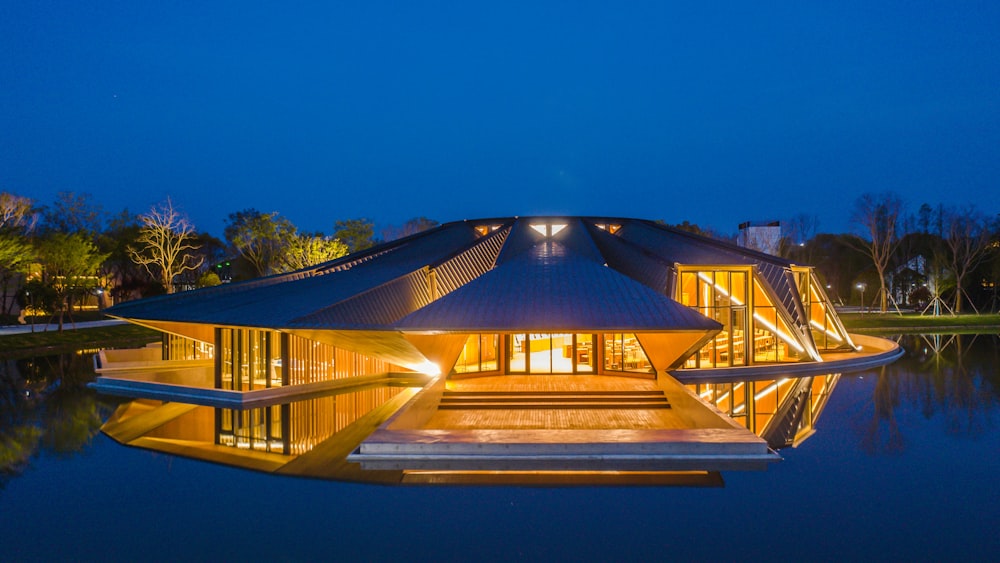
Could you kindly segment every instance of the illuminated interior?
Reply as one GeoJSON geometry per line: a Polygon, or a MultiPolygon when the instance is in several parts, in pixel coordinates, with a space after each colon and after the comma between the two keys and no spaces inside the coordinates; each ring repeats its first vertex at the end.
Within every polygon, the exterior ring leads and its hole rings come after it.
{"type": "Polygon", "coordinates": [[[603,335],[604,345],[604,371],[609,372],[622,372],[651,374],[656,372],[634,333],[608,333],[603,335]]]}
{"type": "Polygon", "coordinates": [[[507,347],[507,372],[514,374],[559,374],[594,373],[595,362],[593,344],[595,335],[587,334],[533,333],[535,334],[511,334],[504,339],[507,347]]]}
{"type": "Polygon", "coordinates": [[[821,350],[835,350],[850,349],[854,347],[847,332],[836,316],[832,305],[815,274],[810,268],[793,268],[800,298],[809,318],[809,324],[813,339],[817,347],[821,350]]]}
{"type": "Polygon", "coordinates": [[[806,346],[795,332],[789,329],[789,325],[752,269],[748,268],[720,268],[708,270],[682,267],[677,286],[677,300],[723,325],[723,329],[696,354],[689,357],[684,365],[688,368],[723,367],[743,366],[761,363],[794,362],[810,359],[806,346]]]}
{"type": "MultiPolygon", "coordinates": [[[[216,388],[227,390],[246,391],[275,387],[306,384],[387,372],[390,365],[380,359],[339,348],[320,342],[277,331],[249,329],[215,328],[220,355],[216,360],[216,388]]],[[[191,344],[163,349],[167,360],[186,359],[191,344]],[[168,355],[178,351],[182,353],[181,358],[168,355]]],[[[215,349],[206,344],[202,348],[215,349]]],[[[209,351],[205,357],[214,357],[209,351]]]]}
{"type": "Polygon", "coordinates": [[[498,354],[499,346],[499,334],[475,334],[469,335],[458,359],[453,369],[455,373],[495,372],[499,370],[498,354]]]}
{"type": "Polygon", "coordinates": [[[634,333],[514,333],[501,337],[496,334],[477,334],[469,335],[452,371],[454,375],[485,374],[503,372],[513,374],[586,374],[609,373],[652,374],[656,371],[634,333]],[[500,357],[505,358],[505,365],[498,362],[500,357]],[[504,352],[500,351],[499,346],[504,346],[504,352]]]}

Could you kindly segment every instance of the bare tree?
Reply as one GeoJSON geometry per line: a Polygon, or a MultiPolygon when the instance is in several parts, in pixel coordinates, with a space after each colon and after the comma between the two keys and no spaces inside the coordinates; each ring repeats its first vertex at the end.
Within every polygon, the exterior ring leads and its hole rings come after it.
{"type": "Polygon", "coordinates": [[[820,222],[818,215],[811,215],[803,212],[795,215],[784,223],[787,227],[786,232],[786,236],[795,244],[807,242],[813,239],[817,232],[820,222]]]}
{"type": "Polygon", "coordinates": [[[128,248],[129,257],[136,263],[144,266],[151,276],[158,277],[169,294],[174,292],[173,279],[181,273],[199,268],[204,261],[204,257],[193,253],[201,246],[193,243],[195,239],[195,229],[188,219],[179,213],[174,207],[171,201],[169,197],[165,202],[153,206],[149,213],[138,217],[142,226],[136,242],[141,246],[128,248]]]}
{"type": "Polygon", "coordinates": [[[37,220],[37,215],[33,210],[33,203],[30,198],[19,196],[5,192],[0,192],[0,229],[11,228],[23,228],[24,231],[31,231],[37,220]]]}
{"type": "Polygon", "coordinates": [[[968,298],[964,290],[963,284],[967,276],[980,265],[987,256],[990,248],[991,234],[987,217],[970,205],[962,209],[949,208],[944,211],[942,219],[944,234],[943,240],[947,250],[948,267],[954,275],[955,290],[954,313],[961,313],[963,293],[968,298]]]}
{"type": "Polygon", "coordinates": [[[42,207],[42,220],[41,229],[47,232],[83,233],[92,238],[101,232],[105,217],[104,209],[95,202],[90,194],[84,193],[78,194],[74,192],[59,192],[51,207],[42,207]]]}
{"type": "Polygon", "coordinates": [[[899,220],[903,205],[899,196],[891,192],[886,192],[878,195],[868,193],[864,194],[856,200],[851,220],[858,228],[865,243],[858,248],[871,259],[878,275],[880,285],[879,294],[881,313],[888,310],[888,293],[886,287],[886,272],[900,240],[897,233],[899,220]]]}

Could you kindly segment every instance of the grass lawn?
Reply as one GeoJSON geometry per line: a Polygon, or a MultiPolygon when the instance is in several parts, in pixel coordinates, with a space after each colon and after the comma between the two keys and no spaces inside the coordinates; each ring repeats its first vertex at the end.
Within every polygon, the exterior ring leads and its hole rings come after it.
{"type": "Polygon", "coordinates": [[[7,359],[71,352],[78,350],[117,347],[133,347],[160,340],[160,333],[137,325],[126,324],[83,329],[16,334],[0,336],[0,358],[7,359]]]}
{"type": "Polygon", "coordinates": [[[915,313],[900,314],[893,312],[889,313],[841,313],[840,317],[845,326],[849,330],[880,332],[897,332],[939,330],[950,332],[979,332],[1000,330],[1000,314],[980,314],[944,315],[936,317],[927,315],[923,316],[915,313]]]}

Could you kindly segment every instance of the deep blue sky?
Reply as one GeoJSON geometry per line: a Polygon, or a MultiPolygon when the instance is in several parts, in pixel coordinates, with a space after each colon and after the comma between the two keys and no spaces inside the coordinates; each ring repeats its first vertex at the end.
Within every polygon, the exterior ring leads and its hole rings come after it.
{"type": "Polygon", "coordinates": [[[913,210],[922,202],[975,203],[988,214],[1000,212],[1000,2],[693,3],[699,7],[669,7],[669,3],[501,2],[358,2],[351,5],[259,6],[250,3],[0,2],[0,188],[50,204],[58,191],[90,192],[106,209],[141,212],[169,195],[201,229],[220,235],[226,214],[247,207],[280,212],[304,229],[329,232],[335,219],[366,216],[383,225],[422,215],[443,221],[488,216],[554,213],[605,214],[690,221],[732,233],[743,220],[785,219],[800,213],[820,216],[820,231],[846,231],[851,203],[860,193],[897,190],[913,210]]]}

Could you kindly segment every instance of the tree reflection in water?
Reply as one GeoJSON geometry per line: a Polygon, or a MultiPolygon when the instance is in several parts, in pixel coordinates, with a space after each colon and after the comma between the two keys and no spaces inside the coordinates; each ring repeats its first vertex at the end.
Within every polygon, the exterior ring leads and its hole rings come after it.
{"type": "Polygon", "coordinates": [[[101,397],[85,386],[95,377],[90,354],[75,353],[16,360],[0,361],[0,489],[30,466],[32,458],[43,452],[64,456],[72,455],[86,447],[99,430],[101,423],[115,408],[117,401],[101,397]]]}
{"type": "Polygon", "coordinates": [[[880,368],[874,373],[877,378],[874,389],[872,419],[867,423],[862,442],[863,449],[870,453],[898,453],[905,449],[907,441],[900,428],[898,418],[902,410],[911,407],[928,420],[940,415],[949,434],[974,437],[981,435],[991,427],[995,410],[1000,400],[1000,356],[997,351],[1000,335],[908,335],[897,338],[906,354],[894,363],[880,368]]]}

